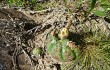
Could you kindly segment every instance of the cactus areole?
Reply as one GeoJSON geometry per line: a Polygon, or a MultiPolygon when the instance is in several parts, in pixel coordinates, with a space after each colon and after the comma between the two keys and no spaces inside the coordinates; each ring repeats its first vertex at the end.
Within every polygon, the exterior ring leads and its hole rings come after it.
{"type": "Polygon", "coordinates": [[[62,62],[66,62],[71,61],[77,58],[78,54],[77,56],[78,52],[78,48],[75,48],[71,49],[67,43],[70,41],[66,38],[69,36],[69,32],[68,29],[64,28],[61,30],[60,30],[59,34],[53,35],[53,32],[49,34],[48,33],[47,40],[47,52],[54,58],[62,62]]]}

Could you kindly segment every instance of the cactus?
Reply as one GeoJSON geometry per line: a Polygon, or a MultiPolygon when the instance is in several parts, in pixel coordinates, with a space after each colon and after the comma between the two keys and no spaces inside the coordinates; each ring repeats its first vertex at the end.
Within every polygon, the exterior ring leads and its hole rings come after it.
{"type": "Polygon", "coordinates": [[[72,48],[68,45],[69,39],[66,38],[69,36],[69,32],[67,28],[63,28],[62,31],[61,29],[59,33],[61,34],[56,34],[53,32],[49,34],[48,33],[47,42],[47,52],[54,58],[62,62],[66,62],[71,61],[77,58],[79,51],[77,47],[74,47],[72,48]],[[56,35],[53,35],[54,34],[56,35]]]}

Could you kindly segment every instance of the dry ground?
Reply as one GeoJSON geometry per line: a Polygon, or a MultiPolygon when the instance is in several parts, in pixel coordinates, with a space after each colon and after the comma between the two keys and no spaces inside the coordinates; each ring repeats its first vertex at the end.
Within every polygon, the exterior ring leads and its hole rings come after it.
{"type": "MultiPolygon", "coordinates": [[[[37,70],[61,70],[61,66],[62,62],[60,62],[55,59],[54,59],[47,53],[46,48],[46,36],[51,30],[55,29],[59,29],[65,26],[67,23],[68,16],[71,16],[65,10],[61,8],[56,8],[49,11],[50,12],[42,13],[32,13],[29,11],[21,10],[21,12],[10,9],[0,9],[0,70],[37,70]],[[41,48],[42,52],[40,55],[36,55],[34,58],[32,55],[32,49],[34,48],[41,48]]],[[[102,29],[102,31],[106,31],[108,35],[110,33],[109,30],[109,25],[103,18],[95,17],[91,19],[90,20],[85,22],[85,24],[79,24],[79,23],[82,19],[80,16],[80,14],[74,14],[72,15],[71,15],[73,18],[72,24],[70,28],[70,31],[80,33],[83,29],[84,28],[98,29],[102,29]],[[94,19],[94,18],[97,19],[95,21],[94,19]],[[93,24],[94,23],[96,24],[93,24]]]]}

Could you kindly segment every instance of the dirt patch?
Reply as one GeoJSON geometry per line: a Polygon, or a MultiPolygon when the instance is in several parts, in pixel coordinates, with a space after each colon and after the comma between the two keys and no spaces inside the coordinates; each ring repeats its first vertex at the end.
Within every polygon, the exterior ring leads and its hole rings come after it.
{"type": "Polygon", "coordinates": [[[28,42],[28,40],[33,38],[33,33],[27,33],[27,31],[36,26],[38,25],[36,24],[32,21],[31,20],[29,21],[27,17],[20,12],[12,10],[4,9],[0,9],[0,17],[1,15],[0,20],[0,58],[1,56],[0,61],[0,63],[2,68],[0,69],[7,70],[14,70],[18,69],[21,70],[19,69],[26,70],[32,70],[30,69],[31,63],[29,61],[29,56],[27,59],[26,53],[28,56],[27,48],[31,48],[31,46],[29,46],[27,42],[28,42]],[[28,65],[27,66],[21,67],[20,67],[21,65],[22,63],[22,66],[24,65],[28,65]],[[24,48],[24,53],[23,51],[24,48]],[[21,61],[22,60],[24,61],[21,61]]]}

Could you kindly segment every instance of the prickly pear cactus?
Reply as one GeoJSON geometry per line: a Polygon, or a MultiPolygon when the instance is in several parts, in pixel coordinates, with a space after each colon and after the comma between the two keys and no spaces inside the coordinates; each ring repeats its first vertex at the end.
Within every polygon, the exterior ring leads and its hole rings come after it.
{"type": "Polygon", "coordinates": [[[75,59],[76,59],[78,53],[78,49],[77,51],[78,48],[73,49],[75,48],[71,49],[72,48],[68,46],[70,45],[66,44],[70,41],[67,39],[59,39],[58,36],[52,35],[53,34],[48,34],[47,41],[47,52],[54,58],[60,61],[65,62],[71,61],[75,59]]]}

